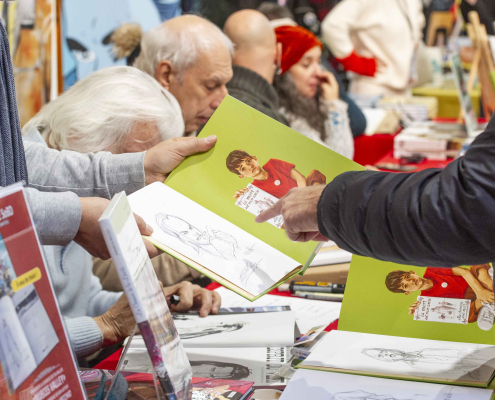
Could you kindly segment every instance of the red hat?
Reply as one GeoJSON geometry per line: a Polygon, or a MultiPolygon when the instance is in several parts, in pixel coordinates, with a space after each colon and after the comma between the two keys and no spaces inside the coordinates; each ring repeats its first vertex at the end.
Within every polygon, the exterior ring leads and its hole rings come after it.
{"type": "Polygon", "coordinates": [[[308,30],[299,26],[282,26],[275,28],[276,38],[277,36],[277,43],[282,43],[282,55],[281,66],[282,74],[286,72],[301,59],[306,52],[316,46],[318,46],[323,49],[322,44],[314,34],[308,30]]]}

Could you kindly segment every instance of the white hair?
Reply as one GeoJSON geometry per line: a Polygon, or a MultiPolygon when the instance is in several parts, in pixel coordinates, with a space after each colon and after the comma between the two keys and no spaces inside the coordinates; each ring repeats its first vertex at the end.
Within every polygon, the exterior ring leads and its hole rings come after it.
{"type": "Polygon", "coordinates": [[[133,65],[153,77],[155,77],[157,68],[160,62],[164,60],[169,60],[172,66],[177,72],[180,79],[188,68],[194,65],[199,54],[223,45],[233,57],[234,52],[234,46],[232,42],[218,27],[208,20],[195,16],[185,16],[176,18],[198,18],[199,23],[195,24],[185,24],[183,28],[178,30],[174,29],[170,29],[166,23],[150,30],[143,35],[141,42],[141,50],[133,65]]]}
{"type": "Polygon", "coordinates": [[[123,66],[104,68],[78,82],[61,96],[45,105],[23,128],[23,134],[36,127],[51,147],[61,150],[71,150],[83,153],[103,151],[114,151],[122,146],[125,139],[136,123],[145,123],[154,125],[163,140],[173,137],[179,137],[183,135],[185,127],[179,103],[171,94],[160,86],[157,81],[136,68],[123,66]]]}

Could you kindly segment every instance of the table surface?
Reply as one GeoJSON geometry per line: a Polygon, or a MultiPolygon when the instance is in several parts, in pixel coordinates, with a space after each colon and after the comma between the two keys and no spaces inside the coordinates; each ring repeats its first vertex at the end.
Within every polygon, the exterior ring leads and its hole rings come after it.
{"type": "MultiPolygon", "coordinates": [[[[117,366],[120,356],[122,352],[122,349],[119,350],[95,366],[94,369],[115,370],[117,366]]],[[[288,292],[279,292],[278,289],[275,289],[268,294],[289,297],[293,296],[288,292]]],[[[326,331],[336,330],[338,326],[338,319],[327,326],[326,331]]],[[[214,290],[222,286],[215,282],[214,282],[207,287],[208,290],[214,290]]]]}

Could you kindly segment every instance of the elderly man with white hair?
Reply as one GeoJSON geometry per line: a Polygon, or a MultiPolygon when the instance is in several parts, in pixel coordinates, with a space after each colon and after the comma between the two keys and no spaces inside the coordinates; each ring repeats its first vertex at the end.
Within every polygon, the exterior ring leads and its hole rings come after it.
{"type": "MultiPolygon", "coordinates": [[[[79,82],[55,100],[45,105],[36,116],[26,124],[23,131],[25,140],[44,141],[55,150],[69,150],[83,153],[110,152],[116,154],[141,152],[150,149],[164,140],[181,136],[184,130],[184,124],[177,100],[148,75],[132,67],[111,67],[99,71],[79,82]]],[[[129,335],[135,323],[126,298],[121,292],[113,293],[102,289],[99,279],[92,274],[93,260],[90,254],[74,241],[65,246],[44,246],[47,262],[62,313],[66,319],[70,339],[78,358],[90,355],[104,346],[119,342],[129,335]]],[[[168,272],[163,293],[169,296],[176,293],[180,295],[180,304],[171,307],[180,312],[195,306],[202,316],[217,312],[220,305],[219,296],[186,281],[180,282],[185,277],[192,278],[189,268],[163,253],[152,261],[155,267],[168,272]]],[[[27,164],[34,162],[31,156],[27,164]]],[[[113,279],[119,281],[116,272],[113,279]]],[[[43,159],[34,161],[41,164],[43,159]]]]}
{"type": "Polygon", "coordinates": [[[114,40],[114,50],[116,54],[126,55],[133,53],[134,48],[121,48],[120,42],[132,47],[140,42],[140,49],[139,54],[133,63],[135,67],[145,72],[157,80],[160,85],[171,93],[179,102],[184,119],[186,133],[191,133],[207,122],[228,92],[226,86],[233,74],[232,69],[233,43],[221,30],[208,20],[192,15],[185,15],[174,18],[147,32],[140,38],[141,31],[129,29],[129,25],[124,25],[113,33],[113,38],[129,35],[128,40],[114,40]]]}

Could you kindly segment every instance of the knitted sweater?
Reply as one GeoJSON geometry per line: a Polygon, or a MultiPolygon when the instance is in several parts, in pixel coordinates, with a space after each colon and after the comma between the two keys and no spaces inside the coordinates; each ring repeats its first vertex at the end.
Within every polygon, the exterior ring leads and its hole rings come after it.
{"type": "Polygon", "coordinates": [[[288,121],[279,111],[279,100],[277,91],[265,78],[253,71],[237,65],[233,65],[233,78],[226,84],[230,95],[235,98],[252,107],[266,115],[288,126],[288,121]]]}
{"type": "Polygon", "coordinates": [[[347,103],[341,100],[336,100],[328,102],[322,100],[321,104],[328,116],[325,122],[325,129],[326,137],[323,141],[319,132],[310,126],[306,120],[289,112],[283,108],[279,109],[289,121],[290,127],[300,133],[313,140],[350,159],[353,159],[354,153],[354,142],[352,133],[350,128],[347,110],[347,103]]]}

